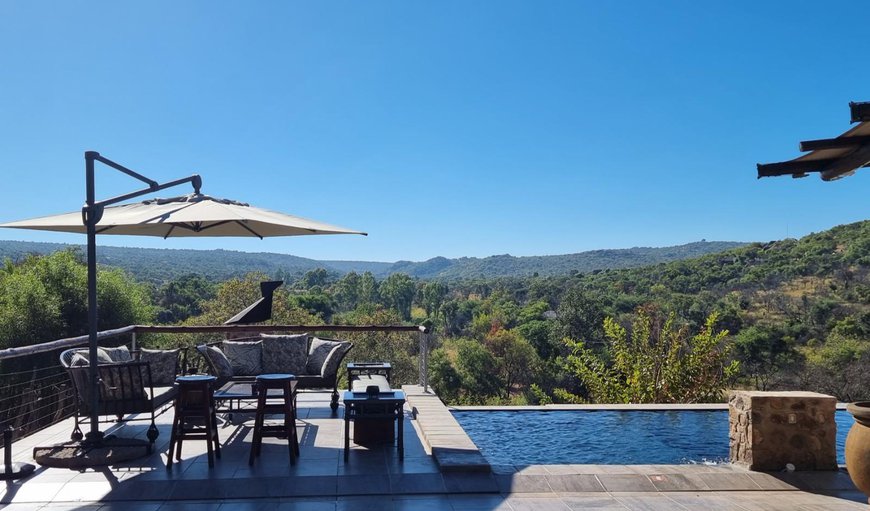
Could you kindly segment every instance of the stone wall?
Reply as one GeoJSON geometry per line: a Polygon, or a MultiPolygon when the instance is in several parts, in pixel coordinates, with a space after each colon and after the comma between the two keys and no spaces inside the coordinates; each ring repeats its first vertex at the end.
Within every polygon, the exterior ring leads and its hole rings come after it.
{"type": "Polygon", "coordinates": [[[782,471],[790,464],[797,470],[837,470],[836,453],[836,425],[834,417],[837,400],[831,396],[809,392],[780,392],[734,391],[729,399],[730,459],[732,463],[743,465],[752,470],[765,471],[782,471]]]}

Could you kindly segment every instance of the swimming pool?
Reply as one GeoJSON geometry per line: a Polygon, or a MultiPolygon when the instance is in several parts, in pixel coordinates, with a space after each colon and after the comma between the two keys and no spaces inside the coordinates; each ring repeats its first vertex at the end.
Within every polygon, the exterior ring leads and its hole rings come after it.
{"type": "MultiPolygon", "coordinates": [[[[678,464],[727,462],[729,454],[729,427],[727,410],[616,411],[609,410],[501,411],[471,411],[453,410],[456,419],[492,465],[563,464],[678,464]]],[[[853,422],[851,415],[844,410],[837,410],[835,419],[837,423],[837,451],[838,463],[845,464],[843,454],[846,435],[853,422]]]]}

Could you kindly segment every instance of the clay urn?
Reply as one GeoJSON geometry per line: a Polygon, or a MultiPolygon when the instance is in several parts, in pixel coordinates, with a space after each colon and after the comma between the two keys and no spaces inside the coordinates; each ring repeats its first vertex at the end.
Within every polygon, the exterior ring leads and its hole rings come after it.
{"type": "Polygon", "coordinates": [[[870,401],[863,401],[847,404],[847,411],[856,419],[848,433],[845,445],[845,459],[848,472],[855,486],[866,495],[870,497],[870,401]]]}

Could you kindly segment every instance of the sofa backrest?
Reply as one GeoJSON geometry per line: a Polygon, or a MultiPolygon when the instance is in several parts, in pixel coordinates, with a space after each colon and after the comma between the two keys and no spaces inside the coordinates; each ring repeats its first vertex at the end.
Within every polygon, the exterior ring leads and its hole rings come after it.
{"type": "Polygon", "coordinates": [[[249,337],[225,340],[197,346],[197,351],[202,354],[211,373],[226,381],[230,378],[270,373],[290,373],[299,376],[315,376],[333,379],[344,357],[352,347],[352,342],[313,336],[306,334],[280,335],[264,335],[256,337],[249,337]]]}

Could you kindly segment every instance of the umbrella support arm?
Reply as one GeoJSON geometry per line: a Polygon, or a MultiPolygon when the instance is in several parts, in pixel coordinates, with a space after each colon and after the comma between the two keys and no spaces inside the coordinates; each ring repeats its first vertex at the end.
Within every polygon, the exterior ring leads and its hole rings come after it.
{"type": "Polygon", "coordinates": [[[85,444],[98,445],[102,443],[104,434],[98,428],[99,377],[97,368],[98,324],[96,268],[96,226],[102,216],[104,207],[113,204],[185,183],[191,183],[198,195],[202,184],[201,176],[195,175],[161,184],[104,157],[95,151],[85,151],[86,167],[86,203],[82,210],[82,218],[87,230],[88,309],[89,339],[89,379],[92,405],[90,430],[85,436],[85,444]],[[95,160],[148,184],[146,188],[102,201],[95,201],[95,178],[94,174],[95,160]]]}

